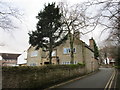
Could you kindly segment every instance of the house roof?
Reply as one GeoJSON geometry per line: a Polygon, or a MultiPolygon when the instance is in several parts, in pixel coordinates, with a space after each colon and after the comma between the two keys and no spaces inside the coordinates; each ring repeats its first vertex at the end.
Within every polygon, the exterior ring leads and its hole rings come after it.
{"type": "Polygon", "coordinates": [[[17,57],[21,54],[13,54],[3,53],[2,56],[3,59],[17,59],[17,57]]]}
{"type": "Polygon", "coordinates": [[[7,46],[3,45],[5,46],[0,46],[0,54],[6,53],[13,54],[20,54],[22,53],[17,51],[13,49],[12,49],[7,46]]]}
{"type": "Polygon", "coordinates": [[[93,52],[94,52],[93,49],[91,49],[89,45],[88,45],[83,41],[76,37],[74,38],[76,39],[83,43],[85,47],[92,51],[93,52]]]}
{"type": "MultiPolygon", "coordinates": [[[[90,50],[90,51],[94,52],[93,49],[91,49],[89,45],[88,45],[83,41],[81,40],[77,37],[74,38],[85,45],[84,46],[90,50]]],[[[28,49],[28,50],[33,46],[30,45],[28,49]]],[[[68,37],[69,39],[69,36],[68,37]]],[[[67,40],[68,40],[68,39],[67,38],[67,40]]]]}
{"type": "Polygon", "coordinates": [[[0,55],[1,55],[3,59],[17,59],[17,57],[22,53],[17,51],[16,51],[4,45],[1,45],[0,48],[0,55]]]}

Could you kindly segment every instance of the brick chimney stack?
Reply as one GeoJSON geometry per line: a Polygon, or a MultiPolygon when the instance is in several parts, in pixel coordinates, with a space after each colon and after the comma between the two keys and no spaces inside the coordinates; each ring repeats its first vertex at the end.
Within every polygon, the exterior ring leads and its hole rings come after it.
{"type": "Polygon", "coordinates": [[[89,44],[90,48],[94,51],[94,41],[93,36],[90,40],[89,38],[89,44]]]}

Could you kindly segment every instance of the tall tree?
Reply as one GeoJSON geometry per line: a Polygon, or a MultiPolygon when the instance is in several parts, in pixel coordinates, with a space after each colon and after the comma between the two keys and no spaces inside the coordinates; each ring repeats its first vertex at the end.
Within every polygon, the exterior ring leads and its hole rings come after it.
{"type": "Polygon", "coordinates": [[[107,41],[110,41],[115,44],[112,45],[116,45],[117,49],[116,53],[117,52],[118,52],[115,57],[117,56],[116,60],[119,65],[120,65],[120,57],[119,53],[120,49],[119,46],[120,48],[120,1],[118,0],[106,0],[106,1],[94,3],[94,5],[98,5],[96,6],[103,4],[103,8],[102,6],[100,13],[99,11],[99,17],[101,17],[101,19],[104,19],[98,23],[104,27],[104,30],[103,31],[109,30],[110,33],[108,39],[107,37],[107,41]]]}
{"type": "Polygon", "coordinates": [[[79,34],[83,34],[83,35],[88,33],[92,31],[94,29],[87,31],[87,27],[92,26],[94,25],[95,27],[95,24],[90,22],[91,18],[86,16],[87,5],[84,4],[86,3],[76,4],[71,6],[65,2],[60,2],[59,5],[61,12],[63,13],[62,20],[64,24],[64,29],[68,34],[70,42],[70,47],[71,51],[70,54],[71,60],[71,64],[75,63],[74,62],[74,41],[76,36],[79,36],[79,34]],[[81,31],[84,30],[84,33],[81,31]]]}
{"type": "Polygon", "coordinates": [[[99,55],[99,52],[98,47],[95,41],[95,39],[93,43],[95,44],[93,44],[94,46],[94,55],[95,59],[98,59],[99,55]]]}
{"type": "MultiPolygon", "coordinates": [[[[89,4],[86,4],[90,7],[96,7],[99,9],[96,11],[99,11],[94,13],[97,13],[93,16],[100,19],[96,22],[97,24],[97,26],[99,26],[103,28],[102,33],[101,31],[101,36],[104,32],[105,31],[109,32],[109,36],[108,36],[107,40],[111,41],[111,42],[115,44],[113,45],[116,45],[119,50],[120,48],[119,49],[120,45],[120,1],[118,0],[104,0],[102,1],[98,0],[91,0],[91,2],[86,2],[89,4]]],[[[119,55],[120,57],[119,52],[120,50],[116,51],[118,52],[118,58],[120,58],[119,55]]]]}
{"type": "Polygon", "coordinates": [[[36,31],[32,31],[32,33],[29,33],[30,38],[29,42],[32,46],[36,46],[36,49],[42,48],[46,48],[49,52],[49,60],[50,60],[49,62],[51,65],[52,61],[52,52],[55,47],[59,45],[65,40],[67,39],[67,35],[63,33],[65,32],[63,31],[62,27],[62,24],[61,19],[62,13],[58,12],[60,11],[58,6],[55,6],[55,3],[50,4],[49,2],[47,6],[45,4],[44,10],[39,12],[37,17],[35,17],[39,20],[36,27],[37,29],[36,31]]]}

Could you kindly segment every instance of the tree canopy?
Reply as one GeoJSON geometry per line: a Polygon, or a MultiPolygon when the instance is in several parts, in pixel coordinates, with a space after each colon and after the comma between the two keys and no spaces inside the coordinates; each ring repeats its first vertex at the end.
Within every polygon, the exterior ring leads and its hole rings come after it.
{"type": "Polygon", "coordinates": [[[99,52],[98,47],[95,41],[95,39],[93,43],[94,43],[94,55],[95,59],[98,59],[99,55],[99,52]]]}
{"type": "Polygon", "coordinates": [[[36,46],[36,49],[42,48],[46,48],[49,52],[49,53],[50,65],[51,63],[52,57],[51,55],[54,48],[59,45],[65,40],[67,39],[67,35],[65,35],[63,30],[62,27],[62,23],[61,19],[62,13],[60,13],[58,6],[55,6],[55,3],[50,4],[49,2],[48,5],[44,7],[43,11],[40,11],[36,17],[38,20],[37,27],[36,25],[37,30],[35,31],[31,31],[33,32],[29,33],[30,38],[29,42],[32,46],[36,46]]]}

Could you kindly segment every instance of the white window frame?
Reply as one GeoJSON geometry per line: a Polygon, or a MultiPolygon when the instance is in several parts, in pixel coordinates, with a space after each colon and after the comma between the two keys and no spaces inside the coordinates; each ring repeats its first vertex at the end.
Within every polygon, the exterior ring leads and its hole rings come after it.
{"type": "Polygon", "coordinates": [[[30,66],[36,66],[36,63],[31,63],[30,66]]]}
{"type": "Polygon", "coordinates": [[[77,64],[77,61],[74,61],[74,64],[77,64]]]}
{"type": "Polygon", "coordinates": [[[38,51],[32,51],[30,56],[33,57],[37,57],[38,55],[38,51]]]}
{"type": "MultiPolygon", "coordinates": [[[[70,48],[63,48],[63,54],[70,54],[71,50],[70,48]]],[[[73,48],[74,51],[72,52],[76,53],[76,48],[73,48]]]]}
{"type": "Polygon", "coordinates": [[[69,54],[70,52],[70,48],[63,48],[63,54],[69,54]]]}

